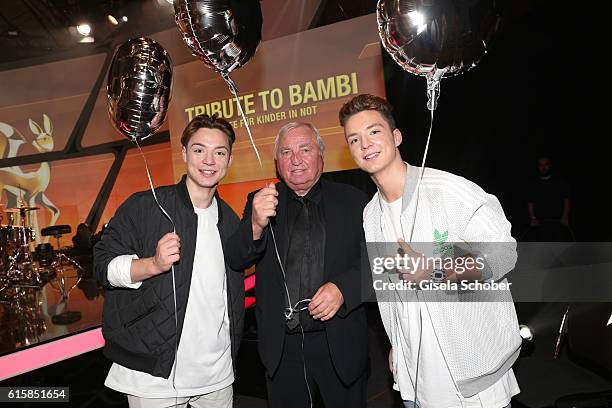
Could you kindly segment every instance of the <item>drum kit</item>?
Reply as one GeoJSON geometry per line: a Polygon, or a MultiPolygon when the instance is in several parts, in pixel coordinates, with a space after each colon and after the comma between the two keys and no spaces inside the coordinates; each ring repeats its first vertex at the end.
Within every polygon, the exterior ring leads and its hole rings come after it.
{"type": "Polygon", "coordinates": [[[39,244],[33,253],[30,248],[35,244],[36,234],[29,221],[29,213],[40,208],[22,205],[16,208],[0,209],[0,301],[9,301],[24,294],[26,289],[38,289],[43,287],[46,283],[51,282],[52,286],[62,293],[62,297],[67,297],[68,292],[78,285],[83,268],[76,261],[69,257],[60,250],[60,239],[62,235],[70,233],[72,228],[68,225],[57,225],[41,229],[41,236],[54,236],[57,241],[57,251],[48,243],[39,244]],[[64,266],[71,265],[77,272],[77,282],[67,290],[64,266]],[[7,223],[3,224],[3,214],[7,214],[7,223]]]}

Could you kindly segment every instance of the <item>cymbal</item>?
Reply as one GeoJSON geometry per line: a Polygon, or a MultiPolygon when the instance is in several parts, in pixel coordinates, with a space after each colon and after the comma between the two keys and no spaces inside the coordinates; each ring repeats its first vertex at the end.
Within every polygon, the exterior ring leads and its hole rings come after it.
{"type": "Polygon", "coordinates": [[[39,210],[41,208],[39,207],[27,207],[23,206],[25,207],[9,208],[4,210],[4,212],[9,213],[17,213],[31,211],[39,210]]]}

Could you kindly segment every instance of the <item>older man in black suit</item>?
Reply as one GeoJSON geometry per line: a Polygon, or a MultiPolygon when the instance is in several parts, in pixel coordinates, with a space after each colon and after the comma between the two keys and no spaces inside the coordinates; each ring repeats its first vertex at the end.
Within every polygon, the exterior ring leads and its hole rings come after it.
{"type": "Polygon", "coordinates": [[[367,323],[361,297],[360,272],[360,250],[364,237],[362,227],[362,214],[367,198],[362,192],[350,186],[321,179],[324,145],[316,128],[309,123],[289,123],[280,130],[275,142],[275,159],[281,182],[269,185],[249,195],[240,227],[230,239],[226,256],[228,264],[239,269],[256,265],[256,308],[260,355],[266,370],[270,408],[303,408],[308,406],[312,394],[318,389],[327,408],[365,407],[367,352],[367,323]],[[277,244],[278,254],[274,245],[273,234],[277,244]]]}

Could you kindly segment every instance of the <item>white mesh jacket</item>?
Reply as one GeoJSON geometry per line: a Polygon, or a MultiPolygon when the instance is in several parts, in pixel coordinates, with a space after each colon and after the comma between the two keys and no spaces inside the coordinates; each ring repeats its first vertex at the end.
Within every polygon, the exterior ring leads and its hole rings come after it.
{"type": "MultiPolygon", "coordinates": [[[[443,236],[447,242],[462,243],[486,256],[486,267],[483,273],[483,278],[490,281],[505,282],[504,276],[513,269],[516,262],[516,242],[511,236],[509,223],[497,198],[466,179],[440,170],[425,168],[418,192],[418,205],[415,217],[416,190],[420,167],[407,165],[407,173],[403,195],[401,221],[403,231],[410,232],[415,218],[412,242],[431,243],[443,236]]],[[[516,313],[510,292],[449,294],[442,292],[416,291],[419,300],[424,302],[433,324],[434,330],[452,377],[464,397],[470,397],[489,387],[508,371],[519,355],[521,341],[516,313]]],[[[383,242],[382,219],[383,213],[377,192],[364,210],[363,223],[367,243],[383,242]]],[[[390,295],[377,293],[378,304],[385,329],[390,340],[398,328],[395,319],[395,304],[405,300],[399,291],[390,295]]],[[[368,244],[368,258],[387,255],[381,253],[380,245],[368,244]]],[[[398,280],[390,275],[385,275],[385,279],[398,280]]],[[[404,239],[409,240],[409,234],[405,234],[404,239]]]]}

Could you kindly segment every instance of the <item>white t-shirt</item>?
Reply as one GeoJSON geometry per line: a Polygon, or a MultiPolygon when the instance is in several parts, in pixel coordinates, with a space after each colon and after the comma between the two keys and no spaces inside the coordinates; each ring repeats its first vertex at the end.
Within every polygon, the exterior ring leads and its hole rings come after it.
{"type": "MultiPolygon", "coordinates": [[[[469,398],[462,397],[452,377],[439,344],[426,304],[418,301],[414,292],[409,292],[412,301],[394,303],[396,322],[392,336],[394,389],[399,391],[403,400],[414,401],[415,384],[417,380],[418,403],[421,408],[502,408],[509,404],[512,396],[520,392],[516,379],[511,369],[507,372],[492,386],[469,398]],[[418,357],[418,379],[416,377],[417,359],[418,357]]],[[[399,238],[409,240],[409,231],[403,231],[401,221],[402,197],[388,204],[381,196],[380,200],[383,216],[382,228],[384,237],[387,242],[397,242],[399,238]]]]}
{"type": "MultiPolygon", "coordinates": [[[[217,202],[215,198],[207,209],[194,208],[198,217],[197,238],[190,290],[176,363],[175,390],[172,381],[175,365],[168,379],[129,369],[114,362],[105,381],[105,386],[124,393],[144,398],[159,398],[186,397],[210,393],[224,388],[232,384],[234,380],[232,362],[227,299],[226,275],[223,251],[217,226],[218,216],[217,202]]],[[[130,265],[133,255],[123,255],[112,260],[108,268],[109,282],[115,286],[138,288],[140,283],[130,284],[130,265]]]]}

